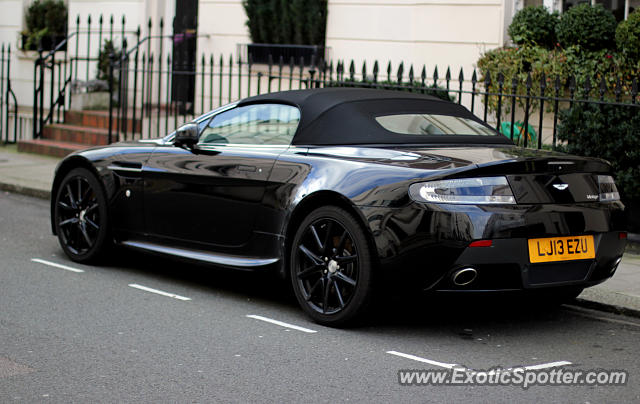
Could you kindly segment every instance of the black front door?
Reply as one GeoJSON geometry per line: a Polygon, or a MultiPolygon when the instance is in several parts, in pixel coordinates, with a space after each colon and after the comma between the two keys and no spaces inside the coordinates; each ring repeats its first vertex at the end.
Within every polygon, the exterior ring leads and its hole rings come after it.
{"type": "Polygon", "coordinates": [[[279,155],[288,148],[298,125],[300,116],[298,109],[292,106],[281,104],[253,104],[227,109],[199,123],[200,135],[198,144],[192,151],[171,145],[158,146],[145,165],[145,225],[148,235],[188,242],[200,242],[208,245],[231,248],[244,246],[253,234],[257,215],[263,210],[261,205],[271,171],[279,155]]]}
{"type": "Polygon", "coordinates": [[[204,146],[196,153],[173,146],[158,147],[147,163],[145,169],[146,230],[149,235],[169,240],[188,242],[194,247],[202,242],[202,248],[215,247],[233,248],[242,246],[249,241],[265,190],[266,183],[277,156],[285,150],[279,147],[267,148],[221,146],[204,146]]]}

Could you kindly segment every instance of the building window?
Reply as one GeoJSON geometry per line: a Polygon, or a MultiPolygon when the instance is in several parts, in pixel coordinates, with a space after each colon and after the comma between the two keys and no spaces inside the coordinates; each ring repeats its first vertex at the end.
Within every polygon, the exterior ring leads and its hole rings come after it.
{"type": "Polygon", "coordinates": [[[614,15],[617,21],[626,20],[631,12],[640,6],[640,0],[562,0],[562,11],[565,11],[571,7],[581,3],[600,4],[606,9],[610,10],[614,15]]]}

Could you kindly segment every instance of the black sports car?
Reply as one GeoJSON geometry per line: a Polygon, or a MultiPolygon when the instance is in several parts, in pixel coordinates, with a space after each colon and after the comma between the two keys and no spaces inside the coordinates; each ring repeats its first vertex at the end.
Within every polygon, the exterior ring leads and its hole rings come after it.
{"type": "Polygon", "coordinates": [[[52,191],[52,228],[66,254],[76,262],[92,261],[113,244],[244,270],[272,269],[290,280],[300,305],[316,322],[339,326],[361,315],[370,301],[375,287],[394,279],[407,288],[442,291],[552,289],[555,295],[571,296],[612,276],[626,247],[622,205],[607,161],[516,147],[460,105],[423,95],[368,89],[316,89],[258,95],[211,111],[163,138],[93,148],[68,156],[58,166],[52,191]]]}

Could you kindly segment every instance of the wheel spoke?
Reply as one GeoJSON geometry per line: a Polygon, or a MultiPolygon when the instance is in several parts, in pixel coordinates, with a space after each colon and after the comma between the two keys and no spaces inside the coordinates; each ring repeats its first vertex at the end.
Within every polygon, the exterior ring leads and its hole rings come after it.
{"type": "Polygon", "coordinates": [[[311,231],[318,246],[320,252],[324,251],[323,250],[323,245],[315,228],[312,224],[310,227],[310,231],[311,231]]]}
{"type": "Polygon", "coordinates": [[[351,286],[355,286],[356,285],[356,281],[348,276],[341,272],[336,272],[333,276],[336,278],[341,280],[351,285],[351,286]]]}
{"type": "Polygon", "coordinates": [[[327,280],[323,282],[324,289],[323,292],[323,313],[327,312],[329,296],[330,287],[332,282],[331,279],[327,279],[327,280]]]}
{"type": "Polygon", "coordinates": [[[321,278],[318,279],[311,288],[308,293],[308,295],[306,298],[307,301],[310,301],[315,291],[322,282],[323,280],[322,276],[321,278]]]}
{"type": "Polygon", "coordinates": [[[99,226],[91,220],[89,218],[85,217],[85,222],[87,223],[95,229],[98,230],[99,228],[99,226]]]}
{"type": "Polygon", "coordinates": [[[348,234],[346,229],[345,229],[341,236],[337,247],[336,246],[337,253],[342,253],[344,249],[344,247],[347,237],[348,234]]]}
{"type": "Polygon", "coordinates": [[[82,185],[82,180],[83,179],[79,178],[77,180],[77,190],[78,192],[77,203],[79,207],[82,203],[82,189],[81,191],[82,185]]]}
{"type": "Polygon", "coordinates": [[[303,245],[299,245],[299,250],[303,252],[313,263],[317,265],[321,265],[322,263],[322,259],[316,255],[303,245]]]}
{"type": "Polygon", "coordinates": [[[67,219],[59,223],[59,226],[63,226],[69,224],[75,224],[79,222],[78,218],[73,217],[68,219],[67,219]]]}
{"type": "Polygon", "coordinates": [[[344,308],[345,304],[337,282],[334,281],[333,284],[337,299],[338,299],[339,303],[341,309],[344,308]]]}
{"type": "Polygon", "coordinates": [[[310,267],[303,270],[296,276],[301,279],[307,277],[312,274],[321,270],[324,267],[321,265],[315,264],[310,267]]]}
{"type": "Polygon", "coordinates": [[[93,203],[93,204],[88,207],[87,207],[85,212],[88,213],[92,211],[98,207],[98,203],[93,203]]]}
{"type": "Polygon", "coordinates": [[[90,238],[86,229],[86,227],[84,223],[80,223],[79,228],[83,237],[87,244],[89,248],[91,248],[93,243],[90,238]]]}
{"type": "Polygon", "coordinates": [[[81,205],[85,203],[85,202],[92,190],[90,186],[87,186],[87,188],[84,193],[83,193],[81,198],[79,202],[81,205]]]}
{"type": "Polygon", "coordinates": [[[71,189],[70,184],[67,184],[66,186],[67,194],[71,203],[71,207],[74,208],[78,207],[77,206],[76,202],[71,189]]]}
{"type": "Polygon", "coordinates": [[[58,206],[66,210],[73,210],[73,208],[67,204],[61,201],[59,201],[58,204],[58,206]]]}
{"type": "Polygon", "coordinates": [[[344,265],[350,264],[355,262],[357,259],[357,255],[351,255],[349,256],[338,256],[334,258],[339,264],[344,265]]]}
{"type": "Polygon", "coordinates": [[[329,221],[326,226],[326,231],[323,244],[322,250],[325,255],[329,255],[331,251],[330,250],[331,245],[330,245],[332,229],[333,227],[333,222],[329,221]]]}

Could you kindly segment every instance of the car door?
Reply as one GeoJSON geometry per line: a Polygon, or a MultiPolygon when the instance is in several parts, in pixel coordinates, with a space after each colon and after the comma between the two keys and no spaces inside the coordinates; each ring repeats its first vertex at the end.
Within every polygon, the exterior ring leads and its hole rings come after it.
{"type": "Polygon", "coordinates": [[[188,242],[197,248],[199,244],[221,247],[240,247],[247,243],[253,233],[253,228],[272,168],[278,156],[287,149],[297,128],[300,114],[296,107],[282,104],[254,104],[243,106],[238,106],[215,115],[209,120],[201,123],[199,142],[193,149],[185,149],[169,145],[159,146],[145,165],[145,228],[150,236],[170,240],[188,242]]]}

